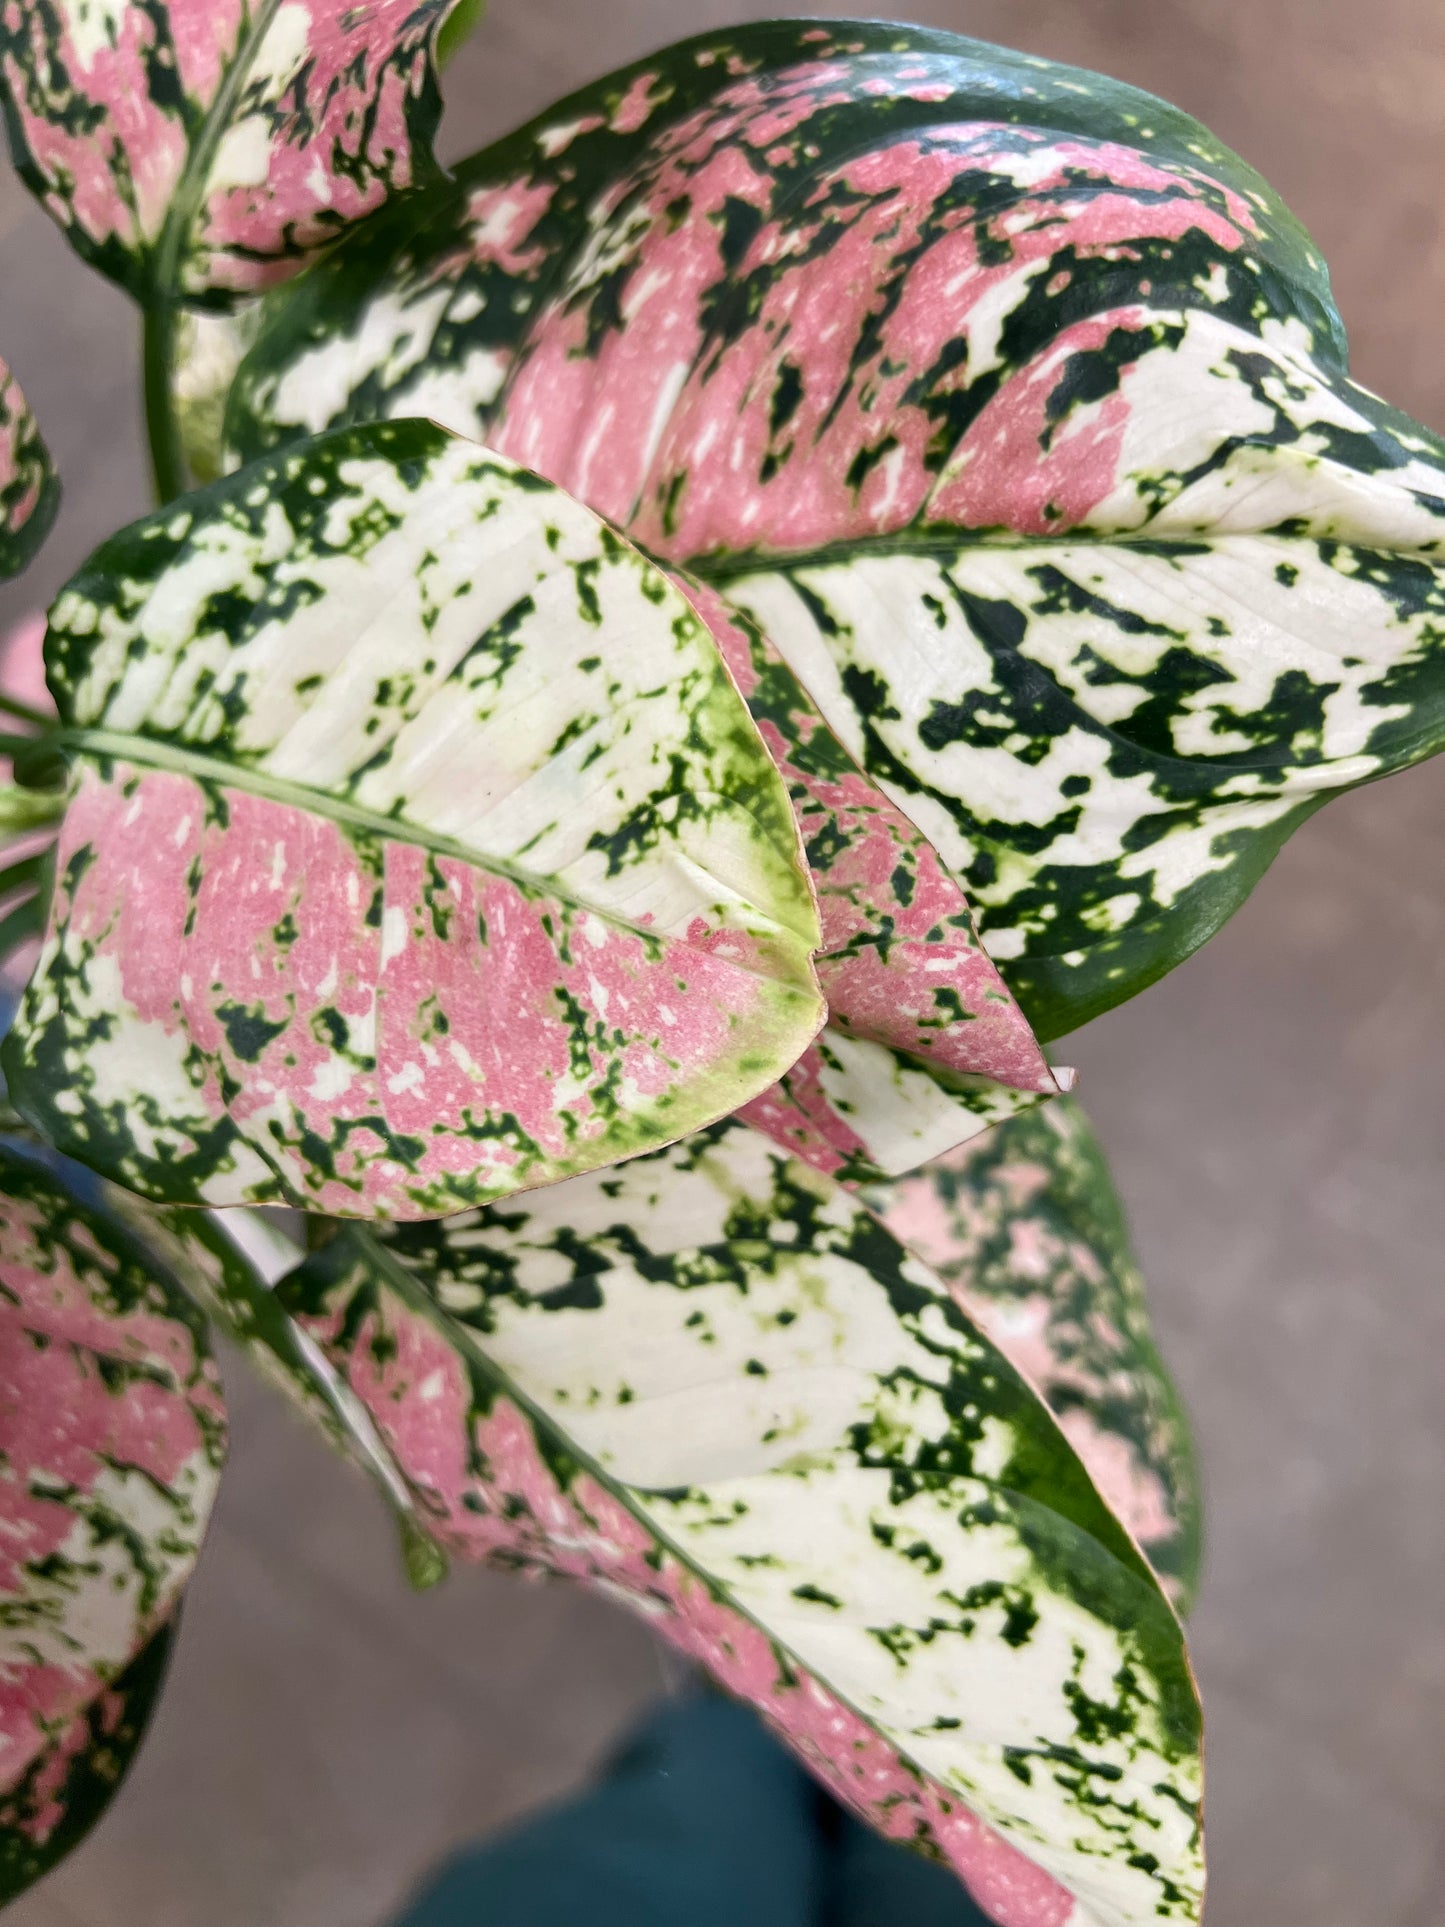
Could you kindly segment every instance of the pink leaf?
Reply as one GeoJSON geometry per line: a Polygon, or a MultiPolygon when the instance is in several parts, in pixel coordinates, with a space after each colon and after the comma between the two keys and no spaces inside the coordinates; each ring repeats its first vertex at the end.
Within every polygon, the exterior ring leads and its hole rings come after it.
{"type": "Polygon", "coordinates": [[[45,6],[10,6],[0,17],[0,74],[9,88],[20,170],[77,249],[147,301],[181,294],[247,294],[295,273],[312,253],[433,169],[429,146],[439,112],[432,43],[452,0],[381,0],[344,8],[320,0],[286,0],[253,8],[235,0],[168,0],[168,4],[100,8],[79,0],[55,0],[45,6]]]}
{"type": "Polygon", "coordinates": [[[35,420],[9,368],[0,361],[0,577],[13,575],[23,569],[48,534],[58,506],[59,486],[35,420]]]}
{"type": "Polygon", "coordinates": [[[171,1617],[195,1562],[219,1479],[225,1436],[219,1376],[206,1348],[203,1322],[168,1275],[114,1219],[81,1201],[44,1168],[0,1146],[0,1601],[0,1866],[8,1883],[18,1834],[37,1852],[66,1817],[63,1795],[77,1752],[90,1744],[111,1692],[171,1617]]]}
{"type": "Polygon", "coordinates": [[[662,574],[577,503],[473,444],[418,421],[345,432],[219,486],[120,535],[56,600],[48,666],[80,770],[58,848],[48,944],[5,1052],[13,1100],[50,1141],[127,1186],[160,1201],[235,1204],[284,1200],[335,1214],[428,1217],[636,1154],[723,1115],[774,1082],[815,1036],[824,1012],[811,962],[818,922],[785,789],[699,618],[662,574]]]}

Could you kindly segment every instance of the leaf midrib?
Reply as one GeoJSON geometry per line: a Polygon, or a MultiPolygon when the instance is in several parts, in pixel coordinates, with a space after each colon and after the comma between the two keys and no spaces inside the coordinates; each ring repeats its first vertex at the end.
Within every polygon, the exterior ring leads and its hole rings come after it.
{"type": "MultiPolygon", "coordinates": [[[[573,1464],[627,1511],[669,1555],[711,1595],[753,1628],[775,1649],[788,1653],[841,1704],[887,1744],[901,1761],[953,1794],[983,1819],[979,1791],[951,1785],[918,1763],[903,1741],[893,1737],[829,1677],[829,1669],[804,1656],[791,1638],[771,1627],[740,1601],[726,1581],[715,1576],[684,1543],[678,1540],[646,1504],[652,1489],[631,1485],[604,1465],[492,1356],[477,1333],[458,1320],[447,1320],[454,1341],[496,1392],[513,1403],[533,1428],[548,1435],[573,1464]]],[[[413,1313],[432,1321],[440,1309],[422,1284],[375,1234],[361,1226],[347,1227],[366,1262],[370,1262],[413,1313]]],[[[1085,1529],[1067,1521],[1125,1572],[1130,1570],[1085,1529]]],[[[1156,1577],[1144,1562],[1146,1574],[1167,1611],[1171,1610],[1156,1577]]],[[[980,1479],[988,1488],[1010,1493],[999,1481],[980,1479]]],[[[1022,1844],[1019,1849],[1042,1866],[1022,1844]]],[[[284,1293],[286,1280],[277,1288],[284,1293]]]]}
{"type": "MultiPolygon", "coordinates": [[[[250,766],[227,762],[151,738],[92,728],[67,726],[56,732],[56,741],[96,761],[122,761],[139,767],[179,774],[209,788],[237,790],[362,832],[384,841],[405,843],[507,880],[532,898],[550,900],[651,944],[687,943],[687,939],[631,920],[568,889],[556,875],[539,873],[403,818],[389,815],[250,766]]],[[[822,999],[815,982],[754,968],[733,958],[731,967],[766,984],[822,999]]],[[[800,946],[808,957],[807,977],[812,979],[811,949],[807,937],[756,904],[751,907],[769,917],[776,932],[800,946]]]]}
{"type": "Polygon", "coordinates": [[[154,306],[173,308],[181,298],[178,270],[205,196],[206,186],[219,147],[230,125],[235,104],[249,77],[253,61],[281,5],[281,0],[262,0],[226,69],[187,153],[187,159],[156,247],[153,281],[154,306]]]}
{"type": "MultiPolygon", "coordinates": [[[[1271,528],[1163,532],[1146,528],[1110,530],[1081,527],[1031,535],[1000,527],[976,528],[923,524],[887,533],[840,538],[811,548],[788,551],[715,552],[681,559],[659,558],[632,535],[628,538],[666,569],[684,572],[710,584],[723,584],[740,578],[835,567],[873,558],[957,556],[960,551],[1043,552],[1073,547],[1154,550],[1170,560],[1170,550],[1205,549],[1212,551],[1234,544],[1263,542],[1310,545],[1323,538],[1271,528]]],[[[1392,545],[1389,554],[1440,563],[1439,545],[1392,545]]],[[[1379,543],[1340,536],[1341,545],[1378,550],[1379,543]]]]}
{"type": "MultiPolygon", "coordinates": [[[[844,568],[854,560],[922,557],[935,560],[945,575],[962,550],[1006,552],[1056,548],[1073,537],[1029,537],[959,530],[946,539],[930,532],[903,542],[893,537],[860,538],[793,555],[759,559],[721,558],[710,575],[707,563],[678,565],[715,590],[731,610],[735,588],[760,579],[788,582],[811,571],[844,568]]],[[[1219,756],[1189,755],[1142,745],[1121,728],[1093,714],[1045,661],[1016,645],[982,643],[992,658],[1022,661],[1044,674],[1083,728],[1129,754],[1146,759],[1151,767],[1215,775],[1208,791],[1196,799],[1202,802],[1215,795],[1218,784],[1243,775],[1275,781],[1274,796],[1284,800],[1287,785],[1297,778],[1369,756],[1378,763],[1384,760],[1382,752],[1365,749],[1311,763],[1251,756],[1241,751],[1219,756]]],[[[791,662],[774,642],[772,646],[808,695],[815,709],[871,781],[884,787],[865,761],[850,748],[817,699],[807,691],[791,662]]],[[[1128,549],[1164,548],[1167,540],[1137,535],[1132,541],[1100,533],[1089,538],[1094,547],[1128,549]]],[[[1425,744],[1432,740],[1427,722],[1408,737],[1392,770],[1420,759],[1425,744]]],[[[1305,789],[1303,801],[1321,789],[1328,796],[1391,772],[1378,769],[1362,776],[1348,776],[1305,789]]],[[[1255,541],[1270,533],[1265,531],[1212,538],[1204,546],[1217,547],[1226,539],[1255,541]]],[[[979,830],[969,832],[979,841],[1010,848],[979,830]]],[[[1253,802],[1267,798],[1242,797],[1230,800],[1253,802]]],[[[930,794],[942,797],[930,784],[923,785],[930,794]]],[[[893,799],[907,815],[906,805],[893,799]]]]}

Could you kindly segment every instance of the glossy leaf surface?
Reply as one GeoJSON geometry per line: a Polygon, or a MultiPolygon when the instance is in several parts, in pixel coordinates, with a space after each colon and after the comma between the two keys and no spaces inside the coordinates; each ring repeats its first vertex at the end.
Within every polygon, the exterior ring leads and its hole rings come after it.
{"type": "Polygon", "coordinates": [[[845,1192],[734,1120],[652,1156],[441,1225],[345,1230],[278,1288],[365,1400],[442,1540],[459,1554],[575,1576],[624,1597],[727,1687],[756,1703],[831,1787],[889,1833],[943,1853],[1004,1927],[1106,1927],[1198,1918],[1198,1711],[1178,1625],[1140,1553],[1108,1512],[1046,1408],[931,1273],[845,1192]]]}
{"type": "Polygon", "coordinates": [[[414,421],[346,432],[247,471],[134,527],[103,547],[53,607],[47,670],[82,773],[61,833],[50,935],[4,1059],[15,1103],[53,1143],[133,1190],[168,1202],[292,1202],[340,1215],[429,1216],[616,1160],[693,1130],[767,1088],[805,1049],[824,1016],[810,962],[818,927],[785,790],[700,620],[652,566],[562,493],[440,429],[414,421]]]}
{"type": "Polygon", "coordinates": [[[973,1137],[998,1119],[1054,1093],[1060,1085],[1024,1016],[980,943],[964,891],[923,835],[847,755],[798,681],[758,628],[702,584],[689,584],[689,597],[705,620],[787,786],[819,908],[823,943],[815,965],[828,1007],[828,1030],[773,1089],[744,1108],[744,1116],[815,1167],[846,1180],[892,1176],[973,1137]]]}
{"type": "Polygon", "coordinates": [[[217,1486],[224,1450],[224,1409],[202,1319],[165,1267],[117,1220],[71,1193],[55,1174],[0,1144],[0,1713],[0,1900],[18,1893],[81,1835],[102,1811],[140,1737],[163,1670],[168,1627],[194,1564],[217,1486]]]}
{"type": "Polygon", "coordinates": [[[431,45],[451,0],[377,0],[350,8],[315,0],[155,0],[120,6],[95,0],[40,0],[0,14],[0,67],[16,166],[79,252],[147,304],[193,295],[218,301],[274,284],[386,199],[436,171],[429,150],[440,109],[431,45]]]}
{"type": "Polygon", "coordinates": [[[231,437],[245,452],[338,420],[419,411],[486,439],[564,485],[754,618],[851,754],[928,837],[972,897],[983,939],[1040,1035],[1057,1035],[1139,990],[1189,955],[1238,906],[1290,832],[1329,794],[1435,752],[1445,735],[1441,634],[1445,453],[1438,440],[1353,384],[1325,270],[1306,235],[1259,177],[1183,113],[1109,80],[938,33],[872,23],[785,22],[740,28],[682,44],[574,96],[342,250],[275,311],[233,394],[231,437]]]}
{"type": "Polygon", "coordinates": [[[944,1280],[963,1309],[1039,1390],[1115,1513],[1131,1531],[1182,1611],[1191,1603],[1198,1578],[1200,1517],[1198,1478],[1185,1414],[1153,1339],[1143,1288],[1120,1204],[1099,1144],[1081,1108],[1070,1098],[1060,1098],[894,1183],[868,1185],[863,1197],[894,1233],[944,1280]]]}
{"type": "Polygon", "coordinates": [[[8,577],[22,570],[43,542],[53,522],[59,500],[59,485],[33,415],[7,365],[0,361],[0,577],[8,577]]]}

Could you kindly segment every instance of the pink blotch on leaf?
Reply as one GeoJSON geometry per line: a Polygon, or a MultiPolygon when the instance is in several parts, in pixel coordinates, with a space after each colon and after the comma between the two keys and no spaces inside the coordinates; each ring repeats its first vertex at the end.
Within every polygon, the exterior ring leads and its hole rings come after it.
{"type": "Polygon", "coordinates": [[[543,244],[525,245],[549,207],[555,192],[555,184],[544,182],[531,185],[515,183],[478,189],[469,199],[467,208],[468,246],[461,258],[466,264],[493,265],[510,275],[521,276],[531,274],[546,261],[543,244]]]}
{"type": "Polygon", "coordinates": [[[653,94],[660,76],[656,71],[649,71],[635,76],[612,113],[610,125],[614,132],[627,136],[640,130],[650,116],[657,102],[653,94]]]}
{"type": "Polygon", "coordinates": [[[1053,414],[1054,397],[1071,356],[1101,350],[1114,336],[1135,336],[1145,349],[1152,339],[1144,311],[1130,308],[1091,318],[1059,332],[1036,360],[1004,386],[965,433],[930,504],[931,517],[962,527],[1002,526],[1019,533],[1041,535],[1077,527],[1114,491],[1131,407],[1128,395],[1131,368],[1123,368],[1117,390],[1057,421],[1053,414]]]}
{"type": "Polygon", "coordinates": [[[308,23],[300,60],[287,85],[271,88],[256,110],[265,117],[271,146],[263,180],[215,189],[203,210],[198,244],[204,280],[241,291],[259,290],[293,273],[305,254],[330,241],[342,226],[376,210],[389,196],[414,185],[418,172],[409,113],[425,82],[430,37],[443,10],[437,0],[375,0],[368,6],[339,10],[322,0],[287,0],[290,8],[304,8],[308,23]]]}
{"type": "Polygon", "coordinates": [[[306,1196],[329,1211],[410,1217],[435,1213],[414,1188],[463,1176],[503,1187],[523,1156],[586,1166],[590,1146],[604,1159],[611,1114],[600,1098],[636,1112],[765,1041],[772,1021],[762,949],[748,933],[696,921],[684,939],[650,936],[452,858],[432,858],[412,844],[387,841],[381,878],[332,820],[237,790],[223,791],[224,817],[207,817],[202,789],[182,775],[120,771],[111,782],[88,770],[62,829],[52,923],[71,945],[114,960],[123,999],[137,1018],[201,1052],[194,1106],[210,1124],[228,1117],[273,1160],[306,1128],[333,1142],[334,1172],[306,1196]],[[280,1149],[268,1127],[283,1124],[280,1149]]]}
{"type": "Polygon", "coordinates": [[[512,1401],[497,1395],[486,1414],[472,1415],[467,1374],[436,1327],[386,1292],[381,1323],[368,1322],[348,1350],[341,1346],[336,1316],[308,1321],[379,1425],[393,1454],[432,1515],[437,1535],[460,1554],[548,1570],[600,1588],[644,1615],[660,1635],[709,1671],[722,1687],[753,1705],[837,1798],[894,1839],[929,1839],[1000,1927],[1065,1927],[1074,1906],[1065,1889],[930,1777],[904,1764],[893,1747],[820,1681],[778,1650],[757,1625],[714,1595],[623,1501],[583,1473],[564,1485],[541,1453],[530,1421],[512,1401]]]}
{"type": "MultiPolygon", "coordinates": [[[[872,1039],[962,1072],[986,1075],[1017,1089],[1049,1093],[1058,1087],[1043,1050],[976,934],[966,894],[926,838],[856,765],[831,778],[792,760],[790,743],[771,718],[764,717],[759,730],[789,789],[805,850],[822,832],[832,853],[827,865],[811,871],[824,932],[817,966],[831,1012],[849,1034],[872,1039]]],[[[689,582],[683,586],[714,638],[745,699],[756,689],[760,674],[752,640],[716,591],[689,582]]],[[[795,741],[804,745],[827,726],[799,690],[799,705],[790,718],[795,741]]],[[[757,641],[763,664],[775,667],[781,659],[764,636],[757,641]]]]}
{"type": "MultiPolygon", "coordinates": [[[[211,1473],[212,1434],[223,1414],[217,1373],[186,1322],[169,1314],[158,1297],[123,1311],[110,1298],[115,1262],[73,1217],[67,1249],[38,1201],[12,1194],[0,1202],[0,1596],[23,1602],[31,1586],[29,1575],[72,1544],[86,1504],[120,1467],[140,1473],[163,1491],[176,1491],[211,1473]]],[[[0,1665],[0,1768],[11,1785],[49,1745],[64,1720],[80,1715],[104,1684],[82,1642],[72,1664],[36,1664],[20,1642],[0,1665]]],[[[129,1650],[137,1652],[174,1606],[178,1585],[174,1579],[138,1610],[129,1650]]],[[[62,1786],[71,1735],[66,1733],[44,1771],[62,1786]]],[[[35,1825],[43,1834],[58,1816],[44,1803],[35,1825]]]]}

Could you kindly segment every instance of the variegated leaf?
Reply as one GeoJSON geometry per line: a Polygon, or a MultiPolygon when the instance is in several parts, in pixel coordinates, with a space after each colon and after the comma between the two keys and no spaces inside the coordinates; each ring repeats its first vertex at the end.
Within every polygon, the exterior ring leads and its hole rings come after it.
{"type": "Polygon", "coordinates": [[[19,1779],[0,1790],[0,1904],[20,1895],[74,1849],[105,1813],[120,1786],[143,1739],[165,1681],[178,1614],[154,1634],[136,1657],[66,1723],[59,1723],[19,1779]]]}
{"type": "Polygon", "coordinates": [[[579,505],[535,477],[428,423],[353,429],[258,465],[137,525],[103,547],[53,606],[47,667],[81,777],[61,833],[49,939],[5,1055],[16,1107],[57,1146],[132,1189],[165,1202],[288,1202],[340,1215],[429,1216],[618,1160],[693,1130],[766,1089],[806,1048],[824,1016],[810,962],[818,925],[785,789],[700,620],[661,574],[579,505]]]}
{"type": "Polygon", "coordinates": [[[405,1480],[366,1409],[312,1337],[287,1313],[274,1292],[276,1281],[295,1266],[301,1252],[263,1213],[236,1210],[215,1212],[147,1205],[111,1188],[117,1210],[140,1229],[149,1244],[164,1255],[213,1326],[241,1347],[264,1379],[289,1399],[341,1455],[373,1479],[396,1519],[408,1574],[420,1589],[438,1582],[447,1575],[446,1555],[433,1538],[405,1480]]]}
{"type": "Polygon", "coordinates": [[[738,1114],[815,1167],[847,1185],[890,1178],[968,1142],[1002,1120],[1038,1105],[1046,1094],[1001,1084],[988,1076],[952,1072],[870,1039],[858,1039],[829,1028],[774,1087],[738,1109],[738,1114]]]}
{"type": "Polygon", "coordinates": [[[444,69],[485,16],[487,0],[455,0],[441,24],[436,37],[436,53],[438,65],[444,69]]]}
{"type": "Polygon", "coordinates": [[[202,1319],[168,1271],[119,1221],[77,1195],[52,1171],[0,1143],[0,1901],[27,1886],[97,1818],[137,1742],[163,1669],[167,1630],[195,1561],[218,1482],[224,1450],[224,1406],[202,1319]]]}
{"type": "MultiPolygon", "coordinates": [[[[54,832],[64,810],[63,790],[25,787],[14,781],[13,755],[0,754],[0,999],[4,999],[3,1017],[7,1023],[15,996],[33,968],[43,927],[54,832]]],[[[34,728],[43,728],[53,716],[53,706],[45,685],[41,647],[45,629],[44,615],[34,614],[23,619],[0,637],[0,718],[15,754],[25,763],[34,728]]]]}
{"type": "Polygon", "coordinates": [[[6,364],[0,361],[0,578],[19,574],[43,542],[53,522],[59,500],[59,484],[33,415],[6,364]]]}
{"type": "Polygon", "coordinates": [[[742,27],[682,44],[574,96],[342,250],[276,312],[239,376],[231,436],[246,451],[337,420],[419,411],[477,435],[557,480],[750,615],[805,686],[843,744],[927,836],[973,897],[982,936],[1037,1030],[1053,1036],[1134,993],[1182,960],[1238,906],[1291,830],[1332,793],[1434,752],[1444,739],[1445,446],[1348,380],[1344,333],[1311,242],[1261,179],[1187,116],[1115,82],[947,35],[881,24],[802,22],[742,27]]]}
{"type": "Polygon", "coordinates": [[[923,836],[846,754],[797,680],[758,628],[704,585],[690,584],[690,599],[704,618],[788,788],[819,907],[823,941],[816,968],[829,1011],[829,1030],[774,1088],[745,1108],[744,1116],[818,1168],[846,1180],[895,1175],[962,1143],[998,1120],[1055,1092],[1073,1073],[1056,1074],[980,942],[964,891],[923,836]]]}
{"type": "Polygon", "coordinates": [[[1121,1205],[1089,1121],[1073,1099],[1064,1098],[1004,1123],[987,1137],[894,1183],[870,1185],[862,1195],[893,1232],[947,1283],[962,1308],[1039,1390],[1117,1516],[1127,1525],[1182,1611],[1191,1603],[1198,1579],[1200,1519],[1198,1478],[1185,1413],[1156,1347],[1121,1205]]]}
{"type": "Polygon", "coordinates": [[[845,1192],[734,1119],[654,1156],[439,1225],[345,1230],[277,1288],[366,1401],[442,1539],[460,1554],[576,1576],[628,1601],[729,1688],[756,1703],[831,1787],[883,1829],[945,1856],[1004,1927],[1122,1927],[1199,1918],[1199,1712],[1177,1624],[1142,1556],[1105,1507],[1047,1409],[931,1273],[845,1192]]]}
{"type": "Polygon", "coordinates": [[[316,0],[35,0],[0,12],[0,67],[16,166],[79,252],[149,305],[193,295],[220,302],[284,279],[349,225],[436,171],[429,149],[440,109],[431,45],[451,0],[377,0],[350,8],[316,0]]]}

